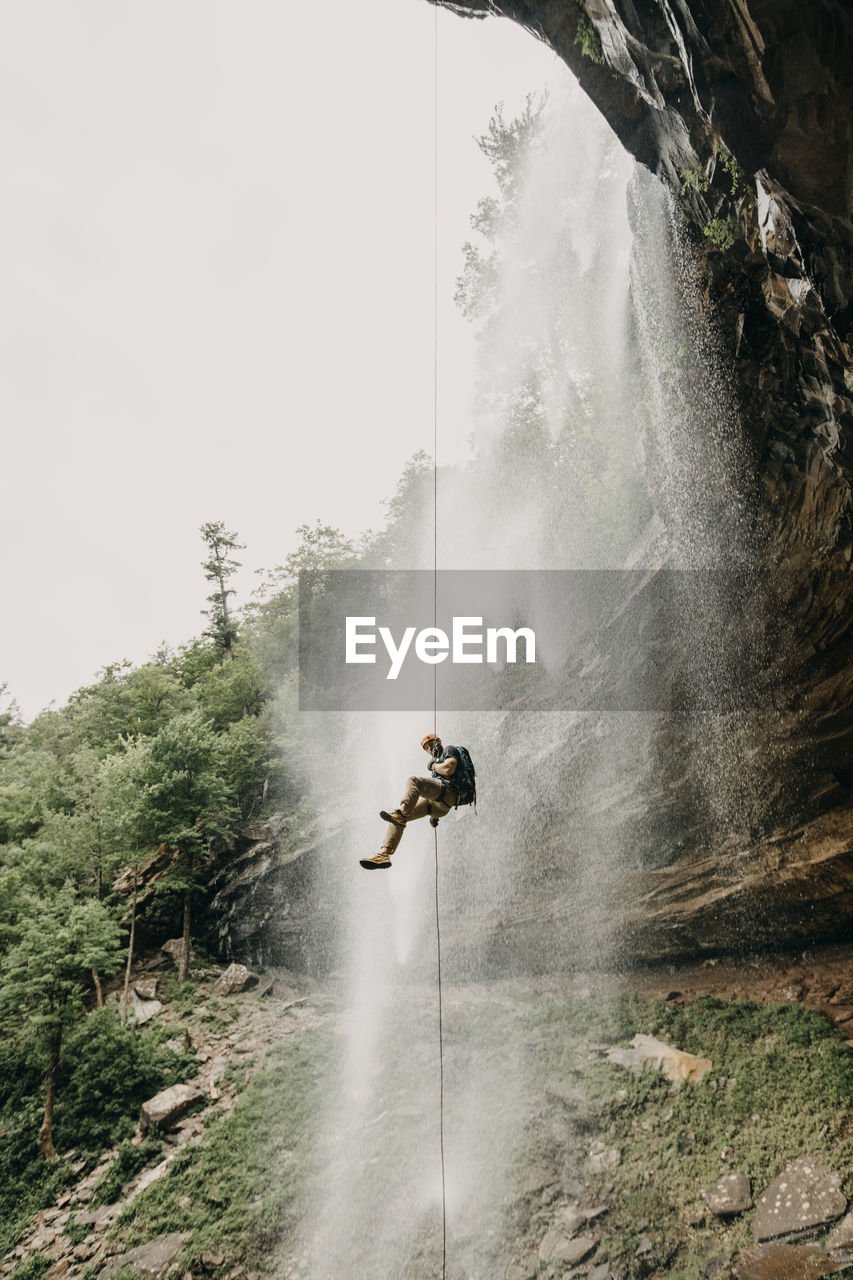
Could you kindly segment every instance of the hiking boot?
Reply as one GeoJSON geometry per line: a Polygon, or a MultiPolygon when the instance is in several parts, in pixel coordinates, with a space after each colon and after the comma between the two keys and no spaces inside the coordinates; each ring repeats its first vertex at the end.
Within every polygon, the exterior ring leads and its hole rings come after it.
{"type": "Polygon", "coordinates": [[[404,828],[408,820],[399,808],[389,812],[382,810],[379,815],[384,821],[389,822],[399,828],[404,828]]]}
{"type": "Polygon", "coordinates": [[[391,855],[384,849],[374,856],[375,857],[360,860],[360,865],[366,869],[382,869],[391,867],[391,855]]]}

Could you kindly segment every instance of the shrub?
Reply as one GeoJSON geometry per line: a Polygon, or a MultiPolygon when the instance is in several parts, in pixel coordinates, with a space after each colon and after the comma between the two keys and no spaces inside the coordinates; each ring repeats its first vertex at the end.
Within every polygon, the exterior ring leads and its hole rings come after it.
{"type": "Polygon", "coordinates": [[[91,1013],[69,1039],[63,1057],[63,1066],[57,1085],[56,1139],[58,1151],[73,1146],[86,1150],[98,1150],[131,1136],[135,1129],[139,1107],[154,1093],[188,1077],[198,1066],[193,1055],[176,1053],[158,1044],[154,1036],[140,1033],[139,1029],[122,1027],[116,1011],[106,1008],[91,1013]]]}

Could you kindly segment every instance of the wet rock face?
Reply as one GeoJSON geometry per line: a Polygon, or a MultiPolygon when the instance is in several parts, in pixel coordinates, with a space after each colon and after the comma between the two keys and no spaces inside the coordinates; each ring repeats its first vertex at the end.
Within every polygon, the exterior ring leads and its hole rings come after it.
{"type": "Polygon", "coordinates": [[[269,963],[303,972],[322,973],[329,971],[335,925],[334,896],[327,894],[321,869],[317,866],[317,842],[294,826],[292,815],[275,814],[262,824],[244,831],[235,856],[230,854],[212,880],[214,895],[210,909],[217,926],[219,949],[225,957],[261,967],[269,963]]]}
{"type": "MultiPolygon", "coordinates": [[[[742,432],[740,459],[746,489],[756,497],[750,543],[760,563],[790,571],[789,591],[778,614],[794,621],[788,664],[774,691],[773,715],[753,732],[767,766],[745,779],[728,832],[704,831],[690,790],[702,791],[689,767],[693,745],[662,742],[658,794],[637,795],[636,779],[625,776],[625,824],[638,866],[627,871],[622,900],[643,905],[605,923],[617,933],[612,949],[645,959],[737,946],[811,942],[836,937],[853,921],[851,862],[853,776],[853,370],[851,366],[853,259],[853,106],[849,69],[853,62],[853,10],[846,0],[823,0],[806,7],[793,0],[632,0],[436,0],[462,17],[502,13],[547,42],[564,60],[630,152],[667,183],[687,221],[699,261],[700,294],[734,378],[742,432]],[[766,811],[747,814],[752,798],[760,797],[766,811]]],[[[538,844],[549,867],[551,901],[561,903],[562,888],[550,867],[574,822],[571,808],[553,814],[553,831],[543,832],[538,844]]],[[[519,959],[537,944],[508,911],[499,945],[519,959]]],[[[578,918],[575,887],[566,885],[566,920],[578,918]]],[[[526,883],[518,915],[529,914],[530,887],[526,883]]]]}
{"type": "Polygon", "coordinates": [[[822,558],[837,551],[850,560],[851,479],[853,475],[853,404],[849,346],[853,321],[853,117],[848,77],[853,49],[853,11],[844,0],[827,0],[808,8],[792,0],[738,0],[730,5],[691,0],[671,5],[661,0],[534,0],[524,5],[508,0],[438,1],[446,7],[475,17],[497,11],[517,20],[556,49],[631,154],[669,183],[694,230],[705,261],[706,289],[737,372],[745,429],[768,504],[770,545],[788,556],[797,548],[822,558]]]}
{"type": "Polygon", "coordinates": [[[554,47],[601,110],[627,149],[645,164],[680,187],[685,171],[706,162],[720,140],[750,176],[761,170],[809,226],[816,222],[849,246],[832,280],[827,272],[826,293],[830,308],[846,305],[850,277],[849,220],[853,182],[849,88],[849,69],[853,38],[853,20],[845,0],[828,0],[806,7],[793,0],[740,0],[730,5],[691,0],[672,5],[656,0],[586,0],[582,6],[573,0],[473,0],[469,3],[437,0],[444,7],[475,18],[498,12],[517,21],[554,47]]]}

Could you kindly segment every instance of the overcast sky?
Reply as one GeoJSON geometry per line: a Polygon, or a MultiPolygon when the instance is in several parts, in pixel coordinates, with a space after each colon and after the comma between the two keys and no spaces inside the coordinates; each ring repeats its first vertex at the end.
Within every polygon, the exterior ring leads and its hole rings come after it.
{"type": "MultiPolygon", "coordinates": [[[[253,587],[253,570],[278,564],[296,544],[295,527],[318,517],[353,534],[378,524],[406,460],[419,447],[431,451],[433,404],[434,9],[423,0],[326,0],[320,5],[204,0],[6,0],[0,63],[0,155],[5,190],[0,209],[0,393],[4,439],[2,522],[4,618],[0,635],[0,672],[28,719],[122,657],[141,662],[163,641],[178,645],[203,629],[200,523],[222,518],[244,541],[241,599],[253,587]]],[[[491,174],[474,141],[499,100],[513,114],[529,91],[558,87],[569,74],[553,54],[507,20],[465,21],[443,11],[438,16],[439,386],[440,456],[463,457],[470,424],[472,339],[451,301],[470,213],[491,174]]]]}

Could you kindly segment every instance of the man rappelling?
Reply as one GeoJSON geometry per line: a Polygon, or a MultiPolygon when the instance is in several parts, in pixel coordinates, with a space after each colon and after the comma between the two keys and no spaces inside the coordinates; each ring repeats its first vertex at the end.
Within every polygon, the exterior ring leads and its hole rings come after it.
{"type": "Polygon", "coordinates": [[[360,860],[360,865],[366,869],[390,868],[392,856],[399,844],[408,823],[429,816],[432,827],[452,809],[461,805],[476,804],[476,774],[467,748],[450,745],[444,747],[438,735],[431,731],[422,738],[421,747],[431,756],[430,776],[413,776],[408,779],[405,794],[398,807],[390,812],[382,810],[380,816],[387,824],[382,848],[374,857],[360,860]]]}

